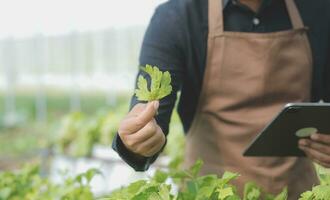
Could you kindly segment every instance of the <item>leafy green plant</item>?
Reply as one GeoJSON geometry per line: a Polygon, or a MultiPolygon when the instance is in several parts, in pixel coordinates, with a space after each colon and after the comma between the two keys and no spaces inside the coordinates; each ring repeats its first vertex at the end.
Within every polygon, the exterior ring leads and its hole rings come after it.
{"type": "Polygon", "coordinates": [[[109,112],[104,116],[102,121],[101,122],[99,132],[99,136],[97,141],[99,144],[106,145],[111,145],[112,141],[114,137],[117,132],[120,121],[123,118],[127,108],[125,107],[126,108],[121,108],[117,113],[117,109],[116,111],[109,112]]]}
{"type": "MultiPolygon", "coordinates": [[[[259,186],[252,182],[245,184],[244,193],[242,198],[238,195],[237,190],[230,182],[239,176],[237,173],[225,172],[221,178],[215,175],[198,176],[203,163],[200,159],[191,168],[183,170],[156,171],[154,175],[148,179],[136,181],[128,186],[115,191],[105,198],[100,198],[103,200],[257,200],[261,199],[266,200],[286,200],[288,196],[288,192],[286,188],[276,196],[265,194],[259,186]],[[175,186],[172,181],[176,179],[181,184],[178,191],[172,190],[175,186]]],[[[96,199],[91,190],[90,183],[94,176],[101,173],[95,169],[91,169],[86,172],[73,177],[63,177],[63,182],[60,184],[54,184],[48,179],[39,175],[39,166],[27,166],[22,169],[14,172],[6,171],[0,173],[0,200],[40,200],[91,200],[96,199]]],[[[326,200],[330,199],[330,186],[327,182],[320,185],[316,186],[310,191],[304,192],[301,196],[299,200],[326,200]]]]}
{"type": "Polygon", "coordinates": [[[284,188],[282,192],[276,196],[270,194],[266,194],[265,196],[265,200],[286,200],[288,197],[288,192],[287,188],[284,188]]]}
{"type": "MultiPolygon", "coordinates": [[[[198,160],[193,166],[188,169],[182,170],[177,170],[166,172],[157,170],[153,177],[148,180],[143,180],[130,184],[129,186],[116,191],[103,200],[138,200],[142,199],[151,200],[241,200],[240,196],[238,195],[236,187],[229,183],[240,175],[226,171],[221,178],[216,175],[199,176],[199,172],[203,164],[202,160],[198,160]],[[179,191],[175,194],[171,191],[172,185],[166,184],[170,179],[178,182],[179,191]]],[[[263,191],[253,183],[247,183],[245,186],[243,200],[260,200],[263,191]]],[[[285,188],[284,191],[275,197],[268,195],[267,200],[287,200],[287,191],[285,188]]]]}
{"type": "Polygon", "coordinates": [[[315,164],[315,167],[320,181],[321,185],[330,185],[330,169],[326,168],[323,167],[317,164],[315,164]]]}
{"type": "Polygon", "coordinates": [[[165,183],[168,177],[167,173],[161,171],[157,171],[154,176],[154,177],[149,180],[140,180],[133,183],[126,187],[113,192],[109,197],[102,199],[105,200],[145,200],[170,200],[174,199],[174,195],[170,194],[171,188],[171,186],[165,183]]]}
{"type": "Polygon", "coordinates": [[[330,198],[330,185],[321,185],[313,187],[311,191],[307,191],[303,193],[299,199],[300,200],[329,200],[330,198]]]}
{"type": "Polygon", "coordinates": [[[61,125],[58,131],[58,138],[56,142],[56,146],[59,153],[77,157],[85,156],[89,156],[91,153],[92,147],[97,137],[99,125],[98,118],[96,117],[89,119],[83,113],[79,112],[73,112],[64,117],[62,121],[61,125]]]}
{"type": "Polygon", "coordinates": [[[99,118],[94,118],[92,119],[88,119],[84,120],[84,122],[79,128],[79,132],[77,133],[77,137],[72,141],[70,146],[69,149],[70,155],[77,157],[89,156],[91,155],[93,146],[98,139],[99,135],[100,123],[101,119],[99,118]]]}
{"type": "Polygon", "coordinates": [[[81,127],[85,118],[84,114],[80,112],[73,112],[62,118],[61,126],[60,126],[57,133],[58,134],[57,145],[59,152],[62,153],[66,152],[66,150],[70,145],[78,136],[81,127]]]}
{"type": "Polygon", "coordinates": [[[57,138],[55,146],[59,153],[75,157],[82,157],[91,156],[92,150],[95,144],[110,145],[116,133],[120,119],[124,112],[116,115],[116,111],[110,111],[108,112],[100,112],[93,115],[87,117],[84,113],[78,112],[71,113],[64,117],[60,126],[57,132],[58,138],[57,138]]]}
{"type": "Polygon", "coordinates": [[[95,169],[91,169],[84,173],[77,175],[79,176],[65,178],[63,184],[54,184],[48,179],[40,176],[39,166],[35,165],[36,166],[27,166],[20,170],[14,172],[8,171],[0,173],[0,200],[22,200],[20,199],[29,200],[87,200],[93,200],[94,196],[91,190],[90,186],[90,182],[95,175],[101,173],[95,169]]]}
{"type": "Polygon", "coordinates": [[[260,198],[261,194],[261,190],[255,183],[251,182],[245,185],[244,192],[244,199],[242,200],[258,200],[260,198]]]}
{"type": "Polygon", "coordinates": [[[147,79],[145,79],[141,74],[138,78],[137,88],[135,91],[135,93],[139,101],[150,101],[159,100],[169,95],[172,91],[171,80],[171,76],[169,72],[168,71],[164,72],[160,71],[158,67],[154,66],[153,68],[151,65],[146,65],[146,67],[141,67],[141,70],[148,74],[150,77],[151,84],[150,87],[150,91],[148,88],[148,84],[147,79]]]}
{"type": "Polygon", "coordinates": [[[177,113],[178,112],[173,112],[172,115],[169,129],[169,133],[170,133],[167,137],[167,143],[163,152],[163,154],[169,157],[170,158],[170,162],[168,166],[170,170],[178,169],[180,168],[182,164],[184,159],[185,139],[184,131],[181,122],[177,113]]]}
{"type": "Polygon", "coordinates": [[[302,194],[299,200],[326,200],[330,199],[330,178],[329,169],[326,169],[320,166],[321,165],[316,165],[316,170],[317,170],[320,181],[320,185],[313,187],[311,191],[307,191],[302,194]]]}

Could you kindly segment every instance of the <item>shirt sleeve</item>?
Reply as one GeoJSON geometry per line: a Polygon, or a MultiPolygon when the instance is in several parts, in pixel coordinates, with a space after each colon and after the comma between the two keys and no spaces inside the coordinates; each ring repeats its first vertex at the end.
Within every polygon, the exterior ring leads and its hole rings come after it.
{"type": "Polygon", "coordinates": [[[327,60],[327,65],[326,65],[324,81],[325,83],[324,96],[323,100],[326,102],[330,102],[330,51],[328,51],[327,60]]]}
{"type": "MultiPolygon", "coordinates": [[[[324,90],[323,100],[326,102],[330,102],[330,15],[328,12],[327,22],[328,20],[328,38],[327,45],[328,43],[326,56],[327,62],[325,68],[323,80],[324,90]]],[[[327,7],[330,8],[330,2],[328,2],[327,7]]]]}
{"type": "MultiPolygon", "coordinates": [[[[159,6],[156,10],[151,20],[144,37],[140,54],[139,62],[140,66],[144,66],[147,64],[158,67],[162,71],[170,71],[172,78],[172,83],[173,90],[171,94],[160,101],[160,104],[157,116],[155,118],[158,124],[161,128],[167,137],[169,130],[169,125],[170,119],[176,100],[178,91],[180,90],[182,82],[182,77],[185,58],[183,51],[184,42],[183,35],[183,27],[175,3],[173,3],[178,1],[170,1],[159,6]]],[[[112,147],[127,164],[137,171],[146,171],[149,167],[157,158],[162,151],[151,157],[143,157],[135,155],[127,149],[117,134],[113,142],[112,147]]],[[[131,99],[131,103],[130,108],[139,103],[134,94],[131,99]]],[[[138,75],[144,76],[150,84],[150,78],[143,72],[139,70],[138,75]]]]}

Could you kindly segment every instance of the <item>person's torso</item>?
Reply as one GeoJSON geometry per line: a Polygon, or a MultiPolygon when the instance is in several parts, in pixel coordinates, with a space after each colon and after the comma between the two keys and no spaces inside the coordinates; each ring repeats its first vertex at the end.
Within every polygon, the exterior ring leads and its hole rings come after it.
{"type": "MultiPolygon", "coordinates": [[[[183,21],[186,26],[184,28],[187,33],[184,50],[185,50],[185,62],[187,71],[184,75],[183,85],[181,91],[181,97],[179,105],[179,113],[183,121],[184,129],[188,130],[191,124],[196,108],[198,97],[199,97],[205,68],[207,43],[208,29],[208,8],[207,1],[201,0],[182,0],[178,5],[182,11],[183,21]]],[[[240,5],[236,5],[230,1],[224,10],[224,25],[225,31],[248,32],[256,32],[260,33],[286,30],[292,28],[285,5],[283,0],[277,1],[272,0],[265,3],[257,14],[245,7],[240,5]]],[[[313,65],[314,71],[312,85],[312,101],[317,101],[322,99],[323,91],[322,92],[324,70],[326,65],[326,60],[328,48],[328,35],[330,35],[328,30],[328,18],[326,13],[327,3],[323,0],[310,1],[306,0],[296,1],[304,22],[306,26],[310,28],[308,37],[311,45],[313,56],[313,65]]]]}
{"type": "MultiPolygon", "coordinates": [[[[242,155],[244,150],[253,139],[263,128],[281,109],[288,102],[306,102],[310,101],[312,66],[312,59],[309,41],[307,37],[308,28],[304,24],[293,0],[285,0],[286,7],[294,28],[281,31],[276,31],[268,33],[245,33],[234,31],[225,31],[223,27],[223,14],[219,0],[207,0],[210,4],[209,11],[209,31],[207,53],[207,59],[201,93],[193,122],[186,139],[185,167],[190,167],[197,159],[201,159],[205,162],[200,173],[205,174],[217,174],[221,176],[225,170],[237,172],[241,175],[233,182],[242,196],[245,184],[250,181],[255,182],[262,187],[264,191],[274,194],[278,193],[287,185],[289,189],[289,199],[296,200],[303,191],[309,189],[318,182],[312,161],[306,158],[284,157],[246,157],[242,155]],[[299,185],[299,180],[305,184],[299,185]]],[[[260,24],[255,21],[254,25],[260,24]]]]}

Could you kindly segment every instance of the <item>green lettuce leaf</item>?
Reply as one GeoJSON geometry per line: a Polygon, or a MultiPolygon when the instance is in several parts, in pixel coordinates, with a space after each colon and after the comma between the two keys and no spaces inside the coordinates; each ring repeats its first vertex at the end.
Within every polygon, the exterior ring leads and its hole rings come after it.
{"type": "Polygon", "coordinates": [[[139,101],[150,101],[159,100],[169,95],[172,91],[171,80],[171,76],[169,72],[168,71],[164,72],[160,71],[158,67],[154,66],[153,68],[151,65],[146,65],[146,67],[142,67],[141,70],[148,74],[150,77],[151,82],[150,89],[150,91],[148,87],[148,83],[146,79],[141,75],[138,77],[137,89],[135,90],[135,94],[139,101]]]}

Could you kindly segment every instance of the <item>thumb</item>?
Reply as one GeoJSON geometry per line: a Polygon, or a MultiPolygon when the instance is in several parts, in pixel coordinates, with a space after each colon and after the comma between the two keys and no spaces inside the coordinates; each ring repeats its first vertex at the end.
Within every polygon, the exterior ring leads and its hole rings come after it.
{"type": "Polygon", "coordinates": [[[154,117],[157,113],[159,106],[159,101],[151,101],[153,102],[149,102],[145,108],[137,117],[139,123],[144,125],[150,122],[154,117]]]}

